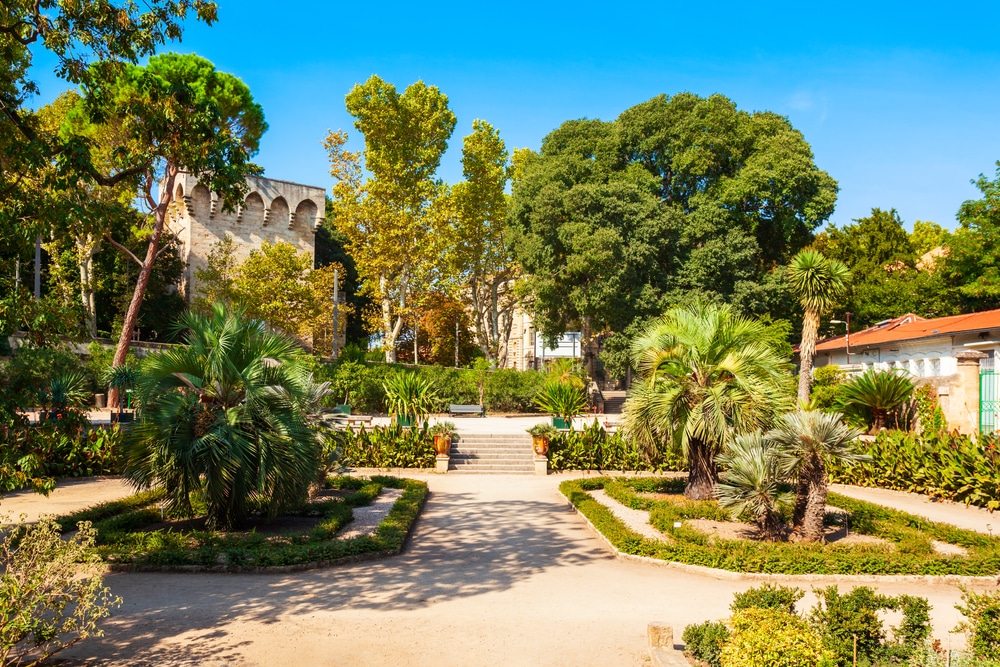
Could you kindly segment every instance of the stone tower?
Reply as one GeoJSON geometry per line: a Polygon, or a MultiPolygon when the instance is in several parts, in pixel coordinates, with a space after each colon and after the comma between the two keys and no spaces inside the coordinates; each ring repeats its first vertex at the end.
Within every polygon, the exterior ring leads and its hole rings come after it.
{"type": "Polygon", "coordinates": [[[176,180],[175,202],[168,216],[168,227],[180,243],[180,258],[187,264],[181,291],[189,302],[197,292],[196,270],[207,268],[207,260],[213,246],[229,234],[236,243],[238,260],[244,259],[265,240],[271,243],[284,241],[315,258],[315,232],[322,223],[325,209],[325,192],[323,188],[261,177],[247,177],[249,192],[244,200],[231,212],[224,211],[219,196],[198,183],[197,177],[188,173],[180,173],[176,180]]]}

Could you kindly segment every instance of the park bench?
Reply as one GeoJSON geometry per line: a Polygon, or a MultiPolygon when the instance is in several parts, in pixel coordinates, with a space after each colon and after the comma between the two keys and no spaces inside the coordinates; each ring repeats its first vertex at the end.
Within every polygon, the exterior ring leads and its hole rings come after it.
{"type": "Polygon", "coordinates": [[[473,405],[451,404],[449,406],[449,415],[472,415],[485,416],[485,410],[483,405],[473,405]]]}

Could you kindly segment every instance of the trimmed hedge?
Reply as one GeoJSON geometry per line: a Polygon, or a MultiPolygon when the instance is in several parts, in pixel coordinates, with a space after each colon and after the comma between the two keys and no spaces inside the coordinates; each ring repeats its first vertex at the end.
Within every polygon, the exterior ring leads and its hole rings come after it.
{"type": "Polygon", "coordinates": [[[850,529],[854,532],[883,538],[896,544],[892,549],[882,545],[831,545],[753,542],[744,540],[717,540],[686,526],[674,529],[673,522],[697,518],[719,519],[724,515],[714,501],[695,501],[655,500],[638,496],[638,491],[681,493],[685,481],[644,478],[626,480],[602,478],[563,481],[559,488],[570,501],[619,551],[629,554],[738,572],[787,574],[916,575],[994,576],[1000,573],[1000,540],[831,493],[828,502],[851,513],[850,529]],[[630,529],[606,507],[591,497],[587,491],[603,488],[610,496],[631,507],[650,511],[650,523],[669,537],[667,541],[647,539],[630,529]],[[931,538],[966,547],[968,557],[940,556],[927,547],[931,538]]]}
{"type": "Polygon", "coordinates": [[[302,516],[322,516],[319,524],[302,533],[267,536],[252,532],[244,534],[228,534],[203,530],[143,529],[162,520],[159,510],[155,505],[163,495],[152,492],[101,505],[57,519],[63,530],[71,530],[79,520],[93,520],[98,533],[97,551],[101,558],[117,569],[200,569],[232,572],[258,570],[262,568],[296,566],[308,567],[334,563],[345,559],[398,553],[426,499],[428,485],[420,481],[379,476],[360,482],[352,478],[328,478],[328,486],[354,491],[342,499],[312,504],[304,508],[302,516]],[[373,535],[344,540],[336,540],[336,533],[352,520],[352,508],[370,504],[384,487],[403,489],[403,493],[373,535]]]}
{"type": "Polygon", "coordinates": [[[324,402],[328,407],[347,402],[355,413],[383,413],[387,411],[383,383],[388,376],[404,369],[413,371],[423,378],[429,380],[440,398],[439,410],[446,410],[449,404],[480,404],[479,384],[483,384],[483,402],[487,410],[493,412],[538,412],[532,401],[545,380],[545,374],[538,371],[519,371],[511,369],[484,370],[425,365],[413,367],[400,364],[387,364],[347,360],[321,365],[314,371],[317,381],[330,381],[332,393],[324,402]]]}
{"type": "Polygon", "coordinates": [[[363,426],[357,430],[330,430],[327,434],[327,449],[329,453],[335,448],[340,450],[339,462],[347,466],[370,468],[405,468],[418,469],[435,467],[435,454],[432,437],[428,432],[426,425],[422,428],[404,428],[394,424],[387,427],[378,426],[367,428],[363,426]]]}

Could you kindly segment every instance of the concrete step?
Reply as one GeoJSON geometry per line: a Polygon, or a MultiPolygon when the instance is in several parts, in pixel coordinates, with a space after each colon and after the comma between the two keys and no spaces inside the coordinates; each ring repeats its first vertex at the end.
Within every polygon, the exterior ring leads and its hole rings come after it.
{"type": "Polygon", "coordinates": [[[476,460],[483,460],[488,459],[492,460],[501,459],[524,460],[533,460],[533,452],[527,452],[496,453],[484,452],[453,452],[449,454],[450,458],[458,460],[465,460],[469,459],[476,460]]]}
{"type": "Polygon", "coordinates": [[[527,473],[529,474],[534,472],[534,466],[502,465],[477,465],[473,466],[461,465],[457,465],[449,464],[449,472],[498,472],[521,473],[527,473]]]}
{"type": "Polygon", "coordinates": [[[478,447],[456,446],[452,446],[449,452],[454,453],[481,452],[495,454],[506,454],[504,453],[515,454],[524,453],[533,451],[531,447],[498,447],[494,448],[478,447]]]}

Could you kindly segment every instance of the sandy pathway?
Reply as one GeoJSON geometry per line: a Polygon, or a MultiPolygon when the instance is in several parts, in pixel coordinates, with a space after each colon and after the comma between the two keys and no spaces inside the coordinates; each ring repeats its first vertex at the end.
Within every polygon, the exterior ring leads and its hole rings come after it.
{"type": "MultiPolygon", "coordinates": [[[[678,637],[685,624],[727,616],[733,593],[753,586],[752,582],[728,581],[647,564],[615,560],[558,492],[557,484],[567,477],[430,475],[431,497],[404,554],[390,559],[304,573],[275,575],[163,574],[116,574],[106,578],[115,593],[125,598],[124,606],[106,624],[107,636],[80,644],[66,657],[94,656],[116,664],[282,665],[457,665],[480,664],[531,665],[642,665],[645,659],[645,626],[651,619],[673,624],[678,637]]],[[[912,593],[930,598],[936,635],[946,645],[960,646],[960,639],[947,633],[960,618],[954,607],[960,594],[952,585],[892,584],[879,587],[885,594],[912,593]]],[[[812,605],[811,594],[801,604],[812,605]]]]}
{"type": "Polygon", "coordinates": [[[22,514],[27,521],[34,522],[43,514],[61,515],[99,503],[124,497],[134,492],[122,479],[114,477],[101,477],[99,478],[65,479],[59,481],[55,490],[47,496],[28,491],[20,491],[7,494],[0,498],[0,518],[5,517],[9,520],[18,520],[22,514]]]}

